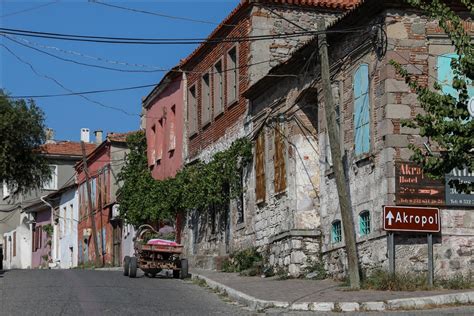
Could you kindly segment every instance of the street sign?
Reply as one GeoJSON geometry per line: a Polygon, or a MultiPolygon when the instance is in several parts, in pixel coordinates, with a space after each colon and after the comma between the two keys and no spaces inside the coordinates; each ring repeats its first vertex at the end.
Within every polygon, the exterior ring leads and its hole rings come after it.
{"type": "Polygon", "coordinates": [[[384,223],[383,228],[387,231],[421,232],[426,233],[435,232],[439,232],[441,227],[440,223],[439,208],[433,208],[411,207],[401,206],[385,206],[383,215],[384,223]]]}
{"type": "Polygon", "coordinates": [[[395,189],[396,205],[404,205],[437,206],[445,204],[445,186],[443,181],[432,179],[424,175],[422,168],[413,162],[395,162],[395,189]]]}
{"type": "Polygon", "coordinates": [[[450,187],[449,182],[451,180],[457,180],[461,183],[474,183],[474,173],[469,173],[467,169],[460,170],[456,168],[445,176],[446,182],[446,206],[461,206],[470,207],[474,206],[474,191],[467,193],[468,192],[461,193],[457,191],[455,187],[450,187]]]}

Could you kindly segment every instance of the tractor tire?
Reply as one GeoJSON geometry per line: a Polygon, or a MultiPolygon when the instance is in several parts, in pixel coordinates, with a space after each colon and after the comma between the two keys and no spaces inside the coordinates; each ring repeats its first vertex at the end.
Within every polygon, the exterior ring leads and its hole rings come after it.
{"type": "Polygon", "coordinates": [[[180,277],[180,270],[173,270],[173,278],[175,279],[179,279],[180,277]]]}
{"type": "Polygon", "coordinates": [[[123,274],[124,276],[128,276],[129,274],[130,258],[130,256],[126,256],[124,257],[123,268],[123,274]]]}
{"type": "Polygon", "coordinates": [[[136,257],[132,257],[130,258],[129,271],[129,277],[132,278],[136,278],[138,266],[137,268],[137,259],[136,257]]]}
{"type": "Polygon", "coordinates": [[[180,279],[184,279],[188,277],[188,260],[186,259],[181,259],[181,265],[180,276],[179,274],[180,279]]]}

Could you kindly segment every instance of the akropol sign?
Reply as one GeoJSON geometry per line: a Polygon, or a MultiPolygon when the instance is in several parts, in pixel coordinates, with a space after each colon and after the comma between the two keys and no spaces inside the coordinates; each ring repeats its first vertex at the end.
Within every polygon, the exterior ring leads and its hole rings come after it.
{"type": "Polygon", "coordinates": [[[423,232],[426,233],[439,232],[441,227],[440,223],[439,208],[408,207],[402,206],[385,206],[383,219],[384,221],[384,230],[389,231],[423,232]]]}

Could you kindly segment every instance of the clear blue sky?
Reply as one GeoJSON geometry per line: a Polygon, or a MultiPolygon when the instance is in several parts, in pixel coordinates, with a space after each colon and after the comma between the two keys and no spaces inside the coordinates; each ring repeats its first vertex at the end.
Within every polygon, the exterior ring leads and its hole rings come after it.
{"type": "MultiPolygon", "coordinates": [[[[1,1],[0,10],[0,26],[4,28],[13,28],[47,32],[119,37],[150,38],[185,38],[206,37],[214,29],[215,25],[171,19],[112,8],[82,0],[44,1],[1,1]]],[[[133,73],[119,72],[87,67],[58,60],[0,37],[1,43],[6,46],[22,59],[30,63],[41,76],[36,75],[29,67],[10,54],[4,47],[0,45],[0,86],[11,95],[36,95],[68,93],[44,75],[55,79],[67,88],[75,92],[142,85],[159,82],[164,73],[160,72],[144,73],[133,73]]],[[[59,51],[51,47],[80,53],[84,55],[158,67],[171,68],[195,49],[196,45],[129,45],[70,42],[38,38],[16,37],[18,41],[31,45],[53,54],[80,62],[125,69],[142,69],[137,67],[122,66],[98,61],[92,58],[77,56],[59,51]]],[[[139,117],[129,115],[94,104],[78,96],[39,98],[34,100],[46,113],[46,125],[54,129],[56,140],[79,140],[80,128],[87,127],[92,131],[100,129],[106,132],[122,132],[139,129],[139,117]]],[[[102,2],[170,15],[219,22],[238,4],[238,0],[200,1],[109,1],[102,2]]],[[[141,97],[147,95],[153,88],[145,88],[137,90],[88,95],[88,97],[109,106],[120,108],[132,113],[140,113],[141,97]]]]}

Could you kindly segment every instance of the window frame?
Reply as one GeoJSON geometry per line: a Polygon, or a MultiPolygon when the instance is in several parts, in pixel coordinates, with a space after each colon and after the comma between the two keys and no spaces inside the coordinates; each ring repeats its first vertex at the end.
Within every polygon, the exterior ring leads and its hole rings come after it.
{"type": "Polygon", "coordinates": [[[372,227],[371,222],[371,215],[369,210],[364,210],[359,213],[359,232],[360,236],[368,236],[372,231],[371,232],[372,227]]]}
{"type": "Polygon", "coordinates": [[[58,165],[49,165],[50,168],[54,167],[55,170],[52,172],[52,176],[50,180],[49,179],[47,183],[43,183],[43,187],[42,185],[43,190],[57,190],[58,188],[58,165]],[[51,181],[53,185],[51,187],[50,185],[51,181]]]}
{"type": "Polygon", "coordinates": [[[196,83],[189,87],[187,92],[188,116],[188,127],[189,133],[188,137],[192,137],[198,133],[198,121],[197,117],[198,113],[197,108],[197,87],[196,83]],[[192,104],[191,101],[191,100],[195,101],[192,104]]]}
{"type": "Polygon", "coordinates": [[[226,102],[227,108],[238,102],[239,96],[239,80],[240,76],[239,71],[239,52],[238,45],[234,45],[226,51],[226,70],[227,74],[226,79],[226,102]],[[230,87],[229,80],[230,76],[233,76],[235,81],[233,88],[235,95],[231,100],[230,95],[230,87]],[[229,67],[229,62],[231,59],[230,53],[234,50],[235,52],[235,63],[234,67],[229,67]],[[233,69],[232,71],[229,69],[233,69]]]}
{"type": "Polygon", "coordinates": [[[368,63],[360,63],[357,67],[352,76],[353,82],[353,109],[354,135],[353,139],[354,143],[354,152],[355,156],[362,156],[370,154],[372,147],[371,130],[372,132],[371,123],[371,95],[370,86],[371,82],[370,73],[370,68],[368,63]],[[357,86],[358,74],[360,73],[364,75],[366,74],[362,72],[365,67],[367,71],[367,87],[365,93],[363,90],[363,81],[364,79],[361,75],[360,91],[361,95],[358,95],[357,86]],[[358,107],[358,102],[362,97],[362,103],[358,107]],[[367,144],[364,143],[365,137],[367,138],[367,144]],[[358,143],[359,138],[361,143],[359,147],[358,143]],[[367,137],[365,134],[365,129],[367,129],[367,137]],[[367,120],[367,122],[363,121],[367,120]]]}
{"type": "Polygon", "coordinates": [[[342,224],[341,220],[334,220],[331,224],[331,235],[330,233],[331,238],[331,242],[332,244],[336,244],[342,242],[342,224]]]}
{"type": "Polygon", "coordinates": [[[214,119],[223,113],[224,113],[225,102],[224,101],[225,91],[224,87],[225,83],[225,75],[223,58],[221,58],[213,65],[212,80],[212,104],[213,114],[212,116],[214,119]],[[220,64],[220,71],[218,71],[216,66],[220,64]],[[219,107],[216,107],[216,101],[219,101],[219,107]],[[216,78],[220,78],[219,84],[215,82],[217,82],[216,78]],[[220,96],[217,97],[217,92],[219,91],[220,96]]]}
{"type": "Polygon", "coordinates": [[[211,84],[211,76],[209,71],[206,71],[201,77],[201,89],[200,98],[201,108],[200,106],[201,112],[201,125],[203,128],[211,123],[212,112],[211,114],[212,107],[211,84]]]}

